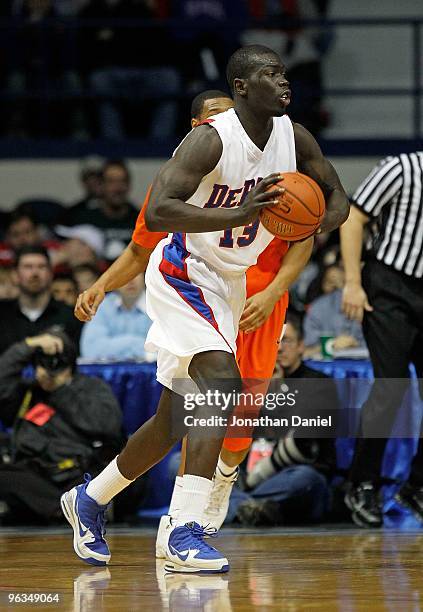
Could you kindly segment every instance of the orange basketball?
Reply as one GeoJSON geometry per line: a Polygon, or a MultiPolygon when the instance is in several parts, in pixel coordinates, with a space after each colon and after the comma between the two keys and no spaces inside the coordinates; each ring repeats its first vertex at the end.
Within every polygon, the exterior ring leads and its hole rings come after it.
{"type": "MultiPolygon", "coordinates": [[[[313,234],[319,227],[325,212],[325,200],[321,188],[313,179],[299,172],[287,172],[282,174],[283,180],[277,184],[285,188],[285,192],[278,198],[278,203],[270,207],[263,208],[260,213],[260,221],[269,232],[286,241],[296,241],[304,239],[313,234]]],[[[273,185],[268,189],[274,189],[273,185]]]]}

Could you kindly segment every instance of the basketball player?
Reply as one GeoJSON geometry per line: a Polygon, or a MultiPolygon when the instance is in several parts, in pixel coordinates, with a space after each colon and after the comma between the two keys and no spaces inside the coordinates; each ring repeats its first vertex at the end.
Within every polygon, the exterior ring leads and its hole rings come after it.
{"type": "MultiPolygon", "coordinates": [[[[272,205],[283,192],[280,182],[280,172],[300,170],[318,181],[325,193],[327,209],[322,225],[323,232],[336,228],[348,217],[348,200],[334,169],[324,157],[312,136],[301,126],[293,125],[285,113],[290,97],[289,85],[280,57],[265,46],[251,46],[237,50],[228,62],[228,79],[234,95],[235,108],[214,117],[212,123],[193,130],[180,145],[173,158],[164,165],[154,182],[146,215],[147,229],[174,233],[161,241],[152,254],[146,273],[148,314],[153,321],[146,343],[146,350],[158,349],[157,378],[165,386],[156,414],[131,437],[120,455],[92,481],[88,476],[85,483],[62,495],[62,507],[74,530],[74,549],[81,558],[94,564],[106,564],[111,557],[104,535],[104,511],[112,498],[163,457],[175,443],[171,422],[172,387],[176,378],[191,378],[202,393],[237,391],[242,388],[235,357],[238,324],[245,300],[245,270],[256,262],[258,256],[274,238],[257,220],[261,208],[272,205]]],[[[228,560],[206,540],[202,520],[223,438],[223,431],[207,440],[197,438],[189,431],[186,462],[178,516],[167,543],[167,571],[215,573],[229,571],[228,560]]],[[[199,406],[195,416],[202,418],[217,406],[199,406]]]]}
{"type": "MultiPolygon", "coordinates": [[[[292,244],[287,256],[288,242],[275,238],[259,257],[256,265],[247,270],[246,281],[246,305],[241,319],[237,342],[237,362],[243,379],[261,380],[266,384],[273,374],[288,303],[287,289],[300,273],[307,263],[312,251],[313,239],[292,244]]],[[[150,189],[138,217],[131,244],[115,263],[90,289],[80,296],[75,312],[77,317],[83,321],[88,320],[85,310],[95,302],[91,317],[94,315],[107,290],[120,288],[120,277],[127,279],[127,269],[133,270],[134,276],[145,271],[152,249],[168,234],[161,232],[149,232],[145,225],[145,212],[149,197],[150,189]],[[129,265],[128,258],[135,258],[139,261],[137,269],[129,265]]],[[[226,517],[231,490],[238,475],[238,467],[248,453],[252,440],[250,436],[241,438],[229,436],[225,438],[213,480],[213,487],[202,521],[218,530],[226,517]]],[[[229,95],[219,90],[208,90],[193,98],[191,112],[191,127],[196,127],[212,116],[233,108],[233,102],[229,95]]],[[[164,558],[167,532],[171,525],[171,516],[175,517],[179,507],[179,493],[181,492],[185,460],[185,442],[184,438],[181,466],[175,484],[168,515],[161,517],[156,544],[156,557],[164,558]]],[[[265,394],[265,389],[259,390],[265,394]]]]}
{"type": "MultiPolygon", "coordinates": [[[[274,370],[288,302],[288,288],[298,276],[307,263],[312,252],[313,238],[297,243],[293,243],[288,251],[289,244],[276,237],[260,255],[256,265],[247,270],[246,279],[246,305],[240,321],[240,329],[237,340],[237,362],[243,380],[254,379],[257,394],[257,385],[260,380],[259,392],[264,394],[274,370]]],[[[219,530],[227,514],[231,491],[238,475],[238,467],[247,454],[252,442],[247,429],[243,438],[235,437],[231,432],[225,437],[213,479],[213,487],[203,517],[203,523],[219,530]]],[[[233,106],[232,98],[220,91],[206,91],[195,98],[192,107],[192,127],[196,127],[207,120],[210,116],[224,111],[233,106]]],[[[165,558],[167,533],[176,517],[179,507],[179,497],[182,487],[185,459],[185,438],[183,444],[181,465],[175,483],[169,510],[169,514],[161,517],[156,544],[156,557],[165,558]]],[[[143,249],[155,247],[167,234],[149,232],[145,225],[145,213],[149,198],[149,193],[140,212],[132,239],[135,244],[143,249]]],[[[95,299],[94,295],[81,298],[82,300],[95,299]]],[[[78,315],[84,320],[84,312],[78,311],[78,315]]]]}

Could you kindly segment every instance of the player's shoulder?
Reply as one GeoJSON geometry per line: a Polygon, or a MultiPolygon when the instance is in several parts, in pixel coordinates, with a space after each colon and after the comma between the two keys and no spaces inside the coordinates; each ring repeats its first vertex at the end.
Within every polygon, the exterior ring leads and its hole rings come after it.
{"type": "Polygon", "coordinates": [[[212,128],[212,124],[208,123],[199,126],[192,130],[184,139],[176,150],[173,157],[178,162],[182,162],[195,160],[199,161],[206,160],[211,164],[217,164],[222,154],[223,144],[218,132],[212,128]]]}
{"type": "Polygon", "coordinates": [[[303,144],[307,144],[311,141],[315,141],[313,136],[302,124],[292,121],[291,121],[293,129],[295,141],[297,146],[303,144]]]}

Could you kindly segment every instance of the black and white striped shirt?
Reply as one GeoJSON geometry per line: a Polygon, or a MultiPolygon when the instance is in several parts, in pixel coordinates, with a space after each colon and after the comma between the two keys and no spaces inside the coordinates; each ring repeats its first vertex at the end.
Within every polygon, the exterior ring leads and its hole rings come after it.
{"type": "Polygon", "coordinates": [[[353,194],[352,200],[359,209],[376,222],[370,225],[372,232],[366,246],[378,260],[410,276],[423,278],[423,151],[403,155],[386,157],[376,166],[353,194]]]}

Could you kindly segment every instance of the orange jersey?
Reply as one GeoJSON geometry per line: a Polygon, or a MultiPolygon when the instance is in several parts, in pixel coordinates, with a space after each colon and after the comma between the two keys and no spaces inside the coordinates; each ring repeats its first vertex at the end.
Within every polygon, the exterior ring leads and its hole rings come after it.
{"type": "Polygon", "coordinates": [[[144,202],[137,219],[135,228],[132,235],[132,241],[138,245],[147,249],[154,249],[159,242],[168,235],[167,232],[150,232],[147,228],[145,222],[145,213],[148,203],[151,191],[151,185],[147,192],[144,202]]]}
{"type": "Polygon", "coordinates": [[[246,277],[247,298],[265,289],[273,280],[277,274],[281,266],[283,258],[289,247],[289,243],[278,238],[275,238],[259,256],[255,265],[247,269],[246,277]]]}

